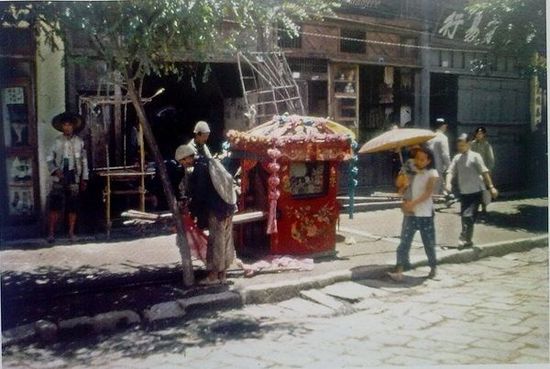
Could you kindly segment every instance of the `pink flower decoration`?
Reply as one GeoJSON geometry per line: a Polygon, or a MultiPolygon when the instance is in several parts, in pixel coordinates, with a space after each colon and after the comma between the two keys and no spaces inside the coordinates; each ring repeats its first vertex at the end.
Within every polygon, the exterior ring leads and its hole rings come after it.
{"type": "Polygon", "coordinates": [[[279,177],[275,176],[270,176],[268,180],[268,182],[271,187],[275,187],[279,185],[280,183],[280,181],[279,177]]]}
{"type": "Polygon", "coordinates": [[[275,173],[279,171],[280,169],[280,165],[278,163],[274,162],[273,162],[268,165],[268,168],[271,173],[275,173]]]}
{"type": "Polygon", "coordinates": [[[267,150],[267,152],[270,157],[270,158],[274,159],[274,160],[279,158],[282,155],[280,150],[279,150],[275,148],[271,148],[267,150]]]}

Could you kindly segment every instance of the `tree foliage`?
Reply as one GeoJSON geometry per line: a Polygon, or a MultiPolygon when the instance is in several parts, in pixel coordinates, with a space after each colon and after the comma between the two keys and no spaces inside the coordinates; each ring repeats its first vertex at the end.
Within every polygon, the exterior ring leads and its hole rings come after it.
{"type": "Polygon", "coordinates": [[[490,46],[495,53],[511,55],[516,57],[521,68],[525,71],[538,74],[545,74],[546,66],[546,5],[545,0],[471,0],[467,8],[471,14],[482,13],[485,20],[481,35],[492,34],[490,46]],[[534,54],[540,55],[537,59],[534,54]]]}
{"type": "Polygon", "coordinates": [[[79,61],[104,61],[111,72],[129,70],[131,79],[141,79],[144,75],[173,73],[177,71],[176,62],[188,59],[200,59],[209,54],[231,54],[237,50],[251,48],[261,36],[257,31],[268,29],[269,25],[280,24],[291,34],[296,34],[297,21],[329,14],[336,4],[327,0],[303,0],[299,1],[277,0],[134,0],[130,1],[82,2],[33,2],[32,5],[19,3],[4,5],[1,22],[6,24],[19,22],[23,19],[33,25],[36,31],[42,33],[52,48],[60,48],[55,39],[66,41],[75,33],[83,35],[89,43],[91,54],[79,56],[79,61]]]}

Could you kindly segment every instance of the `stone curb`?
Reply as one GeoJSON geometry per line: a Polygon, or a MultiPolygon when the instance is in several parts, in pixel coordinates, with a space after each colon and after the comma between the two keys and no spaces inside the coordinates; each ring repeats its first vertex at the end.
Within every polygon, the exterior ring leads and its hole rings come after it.
{"type": "MultiPolygon", "coordinates": [[[[362,266],[329,273],[321,276],[301,278],[284,282],[270,283],[236,289],[232,291],[195,296],[156,304],[138,314],[131,310],[113,311],[96,315],[92,317],[86,316],[73,318],[61,321],[57,324],[43,320],[13,328],[2,332],[2,347],[18,344],[36,342],[34,341],[51,342],[58,338],[73,335],[98,334],[139,324],[154,326],[158,324],[180,319],[191,313],[236,308],[249,304],[260,304],[281,302],[299,296],[303,290],[318,289],[340,282],[379,278],[391,270],[391,266],[362,266]]],[[[539,247],[548,247],[548,234],[529,238],[486,244],[481,248],[458,251],[442,257],[438,260],[438,264],[466,263],[493,256],[501,256],[511,253],[526,251],[539,247]]],[[[411,264],[417,267],[428,265],[426,259],[411,264]]]]}
{"type": "Polygon", "coordinates": [[[95,335],[129,327],[140,324],[147,326],[156,326],[160,324],[179,319],[191,313],[236,308],[241,308],[244,304],[239,293],[229,291],[226,292],[195,296],[190,298],[164,302],[156,304],[142,311],[141,315],[134,311],[130,310],[111,311],[93,316],[82,316],[60,321],[56,324],[50,321],[42,320],[32,323],[19,326],[2,332],[2,347],[39,341],[48,343],[60,338],[95,335]]]}
{"type": "MultiPolygon", "coordinates": [[[[391,271],[394,266],[360,266],[348,270],[338,271],[321,276],[297,279],[292,281],[265,284],[243,288],[237,291],[241,294],[244,304],[250,304],[273,303],[282,301],[299,296],[302,290],[322,288],[338,282],[380,278],[387,272],[391,271]]],[[[509,253],[527,251],[535,248],[548,246],[548,235],[544,235],[523,239],[485,244],[482,248],[476,248],[469,250],[457,251],[449,255],[444,256],[438,259],[438,264],[465,263],[475,261],[484,258],[494,256],[502,256],[509,253]]],[[[413,267],[418,267],[428,265],[425,259],[418,262],[412,263],[413,267]]]]}

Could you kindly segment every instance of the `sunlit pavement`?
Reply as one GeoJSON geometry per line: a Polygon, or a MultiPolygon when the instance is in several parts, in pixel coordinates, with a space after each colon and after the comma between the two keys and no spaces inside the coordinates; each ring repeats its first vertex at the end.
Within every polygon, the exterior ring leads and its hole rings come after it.
{"type": "Polygon", "coordinates": [[[366,280],[359,283],[347,282],[309,293],[309,297],[297,298],[276,304],[247,306],[241,310],[224,312],[173,325],[169,328],[147,331],[137,329],[110,336],[72,342],[61,342],[49,347],[11,347],[4,350],[3,364],[5,368],[241,368],[363,368],[368,366],[397,365],[519,363],[549,363],[548,258],[548,248],[537,248],[528,252],[490,258],[472,263],[441,266],[436,280],[426,280],[427,269],[420,269],[408,273],[403,285],[384,280],[366,280]]]}

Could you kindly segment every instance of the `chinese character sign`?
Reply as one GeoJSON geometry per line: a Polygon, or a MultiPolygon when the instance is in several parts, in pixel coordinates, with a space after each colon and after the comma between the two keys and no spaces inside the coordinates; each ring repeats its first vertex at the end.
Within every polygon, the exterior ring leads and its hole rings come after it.
{"type": "Polygon", "coordinates": [[[468,29],[465,34],[464,41],[467,42],[473,42],[478,39],[480,33],[480,29],[479,27],[483,16],[481,12],[478,13],[477,13],[473,16],[473,20],[471,25],[468,29]]]}
{"type": "Polygon", "coordinates": [[[445,38],[453,40],[462,40],[468,43],[480,42],[488,44],[490,43],[496,30],[496,23],[492,21],[486,24],[485,27],[482,26],[483,18],[483,14],[480,12],[471,14],[467,16],[463,13],[455,11],[452,11],[437,28],[437,34],[445,38]],[[483,28],[490,30],[484,34],[482,32],[483,28]]]}
{"type": "Polygon", "coordinates": [[[458,27],[464,24],[464,14],[453,11],[443,22],[443,26],[439,29],[438,33],[444,37],[446,37],[453,40],[457,31],[458,27]]]}

